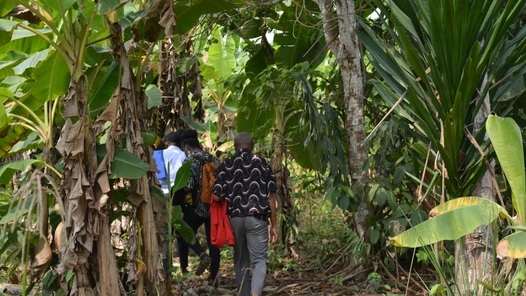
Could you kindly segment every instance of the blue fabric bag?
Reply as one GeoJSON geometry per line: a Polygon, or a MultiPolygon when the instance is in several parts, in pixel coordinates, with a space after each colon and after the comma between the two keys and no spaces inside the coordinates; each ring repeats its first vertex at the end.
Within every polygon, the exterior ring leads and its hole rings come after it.
{"type": "Polygon", "coordinates": [[[165,179],[167,176],[166,169],[164,163],[164,161],[163,150],[157,150],[153,152],[153,157],[155,160],[156,166],[159,171],[156,175],[158,179],[165,179]]]}

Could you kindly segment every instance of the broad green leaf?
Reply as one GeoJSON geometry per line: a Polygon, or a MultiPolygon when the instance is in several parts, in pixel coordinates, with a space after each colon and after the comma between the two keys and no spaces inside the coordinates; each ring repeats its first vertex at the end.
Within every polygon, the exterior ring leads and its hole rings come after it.
{"type": "Polygon", "coordinates": [[[26,159],[28,160],[23,160],[13,161],[6,164],[0,167],[0,184],[8,184],[15,173],[18,171],[26,170],[29,166],[34,165],[42,165],[43,163],[42,161],[34,159],[26,159]]]}
{"type": "Polygon", "coordinates": [[[472,197],[463,197],[447,202],[432,210],[432,213],[437,213],[438,215],[427,220],[396,236],[391,239],[395,246],[404,247],[419,247],[445,240],[455,240],[460,238],[465,235],[470,233],[479,226],[489,224],[497,218],[502,210],[500,206],[495,203],[482,198],[472,197]]]}
{"type": "Polygon", "coordinates": [[[153,185],[155,186],[150,186],[150,191],[152,196],[156,196],[164,202],[166,202],[166,199],[164,193],[161,188],[157,187],[159,186],[153,185]]]}
{"type": "Polygon", "coordinates": [[[215,71],[210,73],[213,74],[209,77],[203,76],[208,80],[213,80],[219,81],[220,79],[224,79],[230,76],[232,72],[236,65],[235,50],[235,43],[233,37],[228,33],[226,37],[222,35],[220,27],[216,26],[212,32],[211,37],[214,42],[210,46],[208,52],[208,58],[207,63],[215,69],[215,71]]]}
{"type": "MultiPolygon", "coordinates": [[[[111,164],[111,173],[109,176],[110,179],[124,178],[125,179],[137,179],[145,175],[150,167],[150,166],[142,161],[134,154],[125,150],[118,146],[115,145],[114,158],[111,164]]],[[[103,161],[102,160],[106,154],[106,145],[97,145],[97,154],[99,161],[103,161]]]]}
{"type": "Polygon", "coordinates": [[[208,131],[208,127],[205,124],[193,121],[192,119],[184,116],[181,116],[181,118],[190,128],[194,129],[199,133],[204,133],[208,131]]]}
{"type": "Polygon", "coordinates": [[[179,218],[177,219],[176,219],[174,224],[176,231],[180,234],[186,242],[190,244],[194,244],[196,240],[195,235],[195,234],[188,224],[180,218],[179,218]]]}
{"type": "Polygon", "coordinates": [[[486,129],[498,158],[500,164],[507,178],[513,193],[513,203],[519,217],[520,221],[526,221],[526,179],[524,162],[523,145],[520,127],[516,124],[514,120],[510,118],[502,118],[494,115],[490,115],[487,120],[486,129]]]}
{"type": "Polygon", "coordinates": [[[5,1],[0,1],[0,17],[4,17],[7,14],[19,4],[14,1],[9,1],[3,0],[5,1]]]}
{"type": "Polygon", "coordinates": [[[24,140],[28,134],[28,130],[24,127],[16,123],[11,123],[7,132],[5,136],[0,137],[0,157],[8,156],[13,154],[11,151],[12,147],[20,141],[24,140]]]}
{"type": "Polygon", "coordinates": [[[526,232],[520,231],[508,236],[502,239],[498,244],[497,249],[502,248],[507,251],[507,256],[514,258],[526,258],[526,232]]]}
{"type": "MultiPolygon", "coordinates": [[[[0,47],[0,53],[4,52],[8,52],[14,50],[30,55],[35,53],[49,48],[50,47],[49,43],[40,37],[29,31],[24,29],[15,29],[12,34],[11,41],[7,43],[0,47]]],[[[47,37],[52,38],[51,31],[50,29],[37,29],[42,33],[47,35],[47,37]]]]}
{"type": "MultiPolygon", "coordinates": [[[[32,110],[38,115],[43,114],[42,106],[45,102],[58,97],[68,92],[70,76],[68,66],[62,57],[56,51],[52,51],[46,59],[37,66],[33,73],[34,80],[28,80],[25,84],[31,89],[28,95],[21,98],[20,101],[32,110]]],[[[27,116],[27,111],[17,105],[11,112],[23,116],[27,116]]]]}
{"type": "Polygon", "coordinates": [[[249,78],[253,79],[270,65],[274,64],[273,51],[272,47],[270,45],[262,44],[260,45],[256,45],[254,50],[255,52],[246,63],[245,70],[249,78]]]}
{"type": "Polygon", "coordinates": [[[78,1],[76,0],[41,0],[43,4],[45,4],[46,7],[50,7],[57,12],[61,10],[65,12],[78,1]]]}
{"type": "Polygon", "coordinates": [[[313,12],[312,14],[304,14],[298,15],[295,7],[290,7],[284,10],[275,28],[277,33],[275,34],[273,43],[279,46],[274,55],[276,63],[280,63],[287,67],[291,67],[299,63],[306,61],[310,63],[312,68],[316,68],[320,63],[324,61],[328,50],[321,26],[297,26],[298,22],[303,23],[315,23],[319,20],[313,15],[320,10],[314,1],[305,1],[306,9],[313,12]]]}
{"type": "Polygon", "coordinates": [[[1,46],[7,43],[11,40],[13,29],[17,24],[17,22],[1,19],[0,20],[0,46],[1,46]]]}
{"type": "Polygon", "coordinates": [[[338,202],[338,206],[344,211],[348,210],[348,209],[350,205],[350,197],[342,191],[339,198],[338,202]]]}
{"type": "Polygon", "coordinates": [[[43,146],[43,143],[37,133],[33,132],[31,132],[27,138],[27,139],[18,142],[14,145],[13,146],[9,152],[10,155],[21,153],[29,150],[36,149],[43,146]]]}
{"type": "Polygon", "coordinates": [[[141,134],[143,139],[144,145],[147,146],[151,146],[155,144],[155,140],[157,139],[157,135],[151,132],[142,132],[141,134]]]}
{"type": "Polygon", "coordinates": [[[0,220],[0,225],[3,225],[12,222],[16,221],[27,214],[28,213],[32,203],[33,203],[34,195],[29,195],[27,199],[23,200],[19,200],[19,202],[23,202],[22,206],[18,207],[17,206],[13,206],[9,212],[4,216],[0,220]]]}
{"type": "Polygon", "coordinates": [[[500,206],[491,200],[478,197],[459,197],[439,205],[431,210],[429,216],[433,217],[465,206],[480,205],[485,206],[489,208],[494,206],[499,212],[504,210],[500,206]]]}
{"type": "Polygon", "coordinates": [[[50,52],[49,48],[44,50],[36,53],[31,56],[24,61],[22,62],[13,69],[16,75],[20,75],[24,73],[27,69],[34,68],[42,61],[48,58],[49,52],[50,52]]]}
{"type": "Polygon", "coordinates": [[[236,126],[238,132],[250,132],[256,141],[263,139],[270,133],[275,120],[275,111],[268,108],[253,108],[259,103],[255,95],[255,90],[257,87],[257,82],[255,79],[246,86],[243,92],[238,111],[236,126]]]}
{"type": "Polygon", "coordinates": [[[183,164],[177,171],[175,180],[175,184],[172,184],[172,191],[175,192],[184,187],[187,183],[190,177],[191,169],[191,163],[189,162],[184,162],[183,164]]]}
{"type": "Polygon", "coordinates": [[[114,61],[107,67],[102,67],[96,77],[93,77],[96,70],[88,70],[88,74],[93,79],[93,86],[88,99],[88,105],[92,116],[96,116],[99,112],[95,112],[101,109],[106,105],[107,105],[114,93],[117,88],[119,80],[119,63],[114,61]]]}
{"type": "MultiPolygon", "coordinates": [[[[21,28],[19,29],[14,30],[13,35],[11,41],[16,41],[14,40],[22,39],[30,37],[42,38],[41,37],[36,35],[36,34],[31,31],[21,28]]],[[[43,34],[49,34],[53,32],[51,29],[38,29],[37,31],[43,34]]]]}
{"type": "Polygon", "coordinates": [[[0,137],[2,133],[1,131],[8,125],[8,118],[6,110],[3,103],[1,103],[3,100],[4,99],[0,97],[0,137]]]}
{"type": "Polygon", "coordinates": [[[192,29],[197,23],[201,15],[208,14],[217,13],[230,10],[240,6],[243,1],[237,1],[237,4],[236,1],[220,0],[198,0],[191,4],[182,4],[178,1],[173,7],[176,18],[176,27],[174,34],[182,35],[186,33],[192,29]]]}
{"type": "Polygon", "coordinates": [[[156,85],[151,84],[146,88],[145,92],[148,98],[148,109],[159,106],[162,104],[162,94],[160,90],[156,85]]]}
{"type": "Polygon", "coordinates": [[[101,14],[106,14],[111,12],[118,8],[121,4],[120,0],[99,0],[97,4],[97,11],[101,14]]]}

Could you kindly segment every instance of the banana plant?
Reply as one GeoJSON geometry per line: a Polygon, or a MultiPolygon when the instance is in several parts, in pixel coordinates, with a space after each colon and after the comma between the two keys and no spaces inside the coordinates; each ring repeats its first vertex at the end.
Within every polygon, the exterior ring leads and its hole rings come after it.
{"type": "Polygon", "coordinates": [[[225,142],[221,138],[225,132],[225,124],[227,120],[229,111],[236,111],[235,107],[228,106],[227,102],[232,101],[236,102],[231,98],[234,92],[234,88],[232,84],[227,84],[228,80],[233,74],[237,64],[235,55],[239,46],[240,39],[239,36],[231,34],[223,34],[221,27],[216,25],[213,29],[210,38],[211,45],[209,47],[207,52],[208,54],[201,67],[202,74],[206,92],[210,97],[212,101],[217,107],[217,132],[213,138],[209,130],[210,143],[225,142]]]}
{"type": "Polygon", "coordinates": [[[502,169],[508,180],[512,193],[513,206],[517,214],[517,218],[511,216],[503,207],[491,200],[475,196],[455,198],[432,209],[429,215],[430,219],[415,226],[391,238],[391,242],[397,247],[420,247],[446,240],[456,240],[470,233],[479,226],[490,224],[500,217],[507,219],[513,233],[501,239],[496,248],[498,257],[526,258],[526,196],[526,178],[521,129],[512,118],[503,118],[490,114],[486,124],[486,129],[502,169]]]}

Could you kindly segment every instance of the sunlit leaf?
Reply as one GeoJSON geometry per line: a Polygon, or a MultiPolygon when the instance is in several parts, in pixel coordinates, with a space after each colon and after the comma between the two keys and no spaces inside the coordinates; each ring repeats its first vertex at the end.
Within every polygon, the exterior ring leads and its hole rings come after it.
{"type": "Polygon", "coordinates": [[[230,34],[223,36],[220,28],[216,26],[213,31],[211,37],[213,39],[213,43],[209,46],[207,64],[213,67],[215,71],[208,71],[212,75],[207,76],[203,75],[207,80],[213,79],[217,81],[226,78],[232,74],[232,72],[236,65],[235,50],[235,44],[234,40],[230,34]]]}
{"type": "Polygon", "coordinates": [[[395,246],[406,247],[418,247],[427,245],[444,240],[456,240],[469,233],[481,225],[486,225],[495,220],[503,209],[497,204],[486,199],[474,197],[462,197],[447,202],[432,210],[431,212],[438,215],[431,218],[392,238],[391,239],[395,246]]]}
{"type": "Polygon", "coordinates": [[[148,98],[148,109],[159,106],[162,104],[162,94],[159,88],[155,85],[151,84],[146,88],[145,92],[148,98]]]}
{"type": "Polygon", "coordinates": [[[41,0],[43,4],[47,7],[49,6],[50,7],[54,10],[56,11],[60,11],[61,10],[65,12],[66,11],[74,4],[79,0],[41,0]]]}
{"type": "Polygon", "coordinates": [[[526,258],[526,232],[520,231],[503,238],[498,244],[497,247],[497,252],[500,258],[508,257],[517,258],[526,258]]]}
{"type": "Polygon", "coordinates": [[[526,221],[526,178],[524,162],[523,145],[521,131],[520,127],[516,124],[514,120],[510,118],[503,118],[493,115],[489,115],[486,125],[486,129],[496,153],[500,164],[507,178],[513,193],[513,203],[521,221],[526,221]]]}
{"type": "Polygon", "coordinates": [[[101,14],[106,14],[113,11],[114,10],[120,6],[121,4],[120,0],[99,0],[97,4],[97,11],[101,14]]]}
{"type": "Polygon", "coordinates": [[[157,135],[151,132],[145,132],[141,133],[143,140],[145,146],[150,146],[154,145],[156,138],[157,140],[157,135]]]}
{"type": "Polygon", "coordinates": [[[6,20],[0,19],[0,46],[1,46],[7,43],[11,40],[13,29],[17,24],[17,22],[6,20]]]}

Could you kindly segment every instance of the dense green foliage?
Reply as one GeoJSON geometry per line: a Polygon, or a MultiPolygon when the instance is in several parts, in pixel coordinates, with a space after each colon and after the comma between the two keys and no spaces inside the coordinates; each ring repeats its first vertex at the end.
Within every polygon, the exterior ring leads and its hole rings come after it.
{"type": "MultiPolygon", "coordinates": [[[[312,257],[320,270],[332,267],[335,253],[346,262],[383,267],[388,275],[411,266],[411,253],[400,246],[418,248],[418,260],[434,266],[441,279],[431,290],[451,293],[454,273],[449,254],[455,251],[450,243],[432,250],[423,246],[445,240],[455,240],[505,215],[513,226],[495,232],[495,241],[487,244],[498,253],[505,241],[506,256],[523,259],[524,184],[523,129],[525,125],[526,55],[526,0],[353,1],[360,28],[356,33],[363,47],[364,99],[367,161],[362,170],[366,181],[365,192],[356,190],[349,174],[354,155],[349,154],[346,120],[347,113],[341,69],[328,44],[319,5],[314,1],[288,1],[200,0],[166,1],[16,0],[0,2],[0,250],[0,260],[7,269],[0,276],[20,275],[25,294],[39,280],[45,290],[76,294],[77,283],[97,283],[93,289],[115,291],[125,287],[140,295],[156,292],[163,294],[172,287],[161,288],[158,261],[163,227],[176,228],[190,240],[194,240],[176,208],[160,193],[151,156],[167,132],[189,127],[198,130],[204,147],[221,158],[231,154],[235,132],[248,131],[255,135],[257,152],[271,160],[278,179],[282,247],[272,249],[271,264],[288,272],[299,268],[293,259],[299,250],[312,257]],[[494,185],[500,185],[499,203],[471,196],[489,168],[494,185]],[[352,216],[362,202],[369,206],[364,237],[353,233],[352,216]],[[502,127],[494,117],[484,124],[490,112],[513,118],[519,125],[502,127]],[[110,253],[107,266],[92,263],[110,253]],[[118,230],[109,240],[110,226],[118,230]],[[82,260],[71,259],[73,249],[82,260]],[[517,212],[520,222],[510,217],[517,212]]],[[[495,281],[481,280],[481,289],[519,293],[523,280],[524,262],[494,270],[495,281]]],[[[369,273],[370,282],[382,283],[380,273],[369,273]]],[[[344,278],[332,277],[334,285],[344,285],[344,278]]],[[[383,284],[376,284],[374,291],[382,291],[383,284]]]]}

